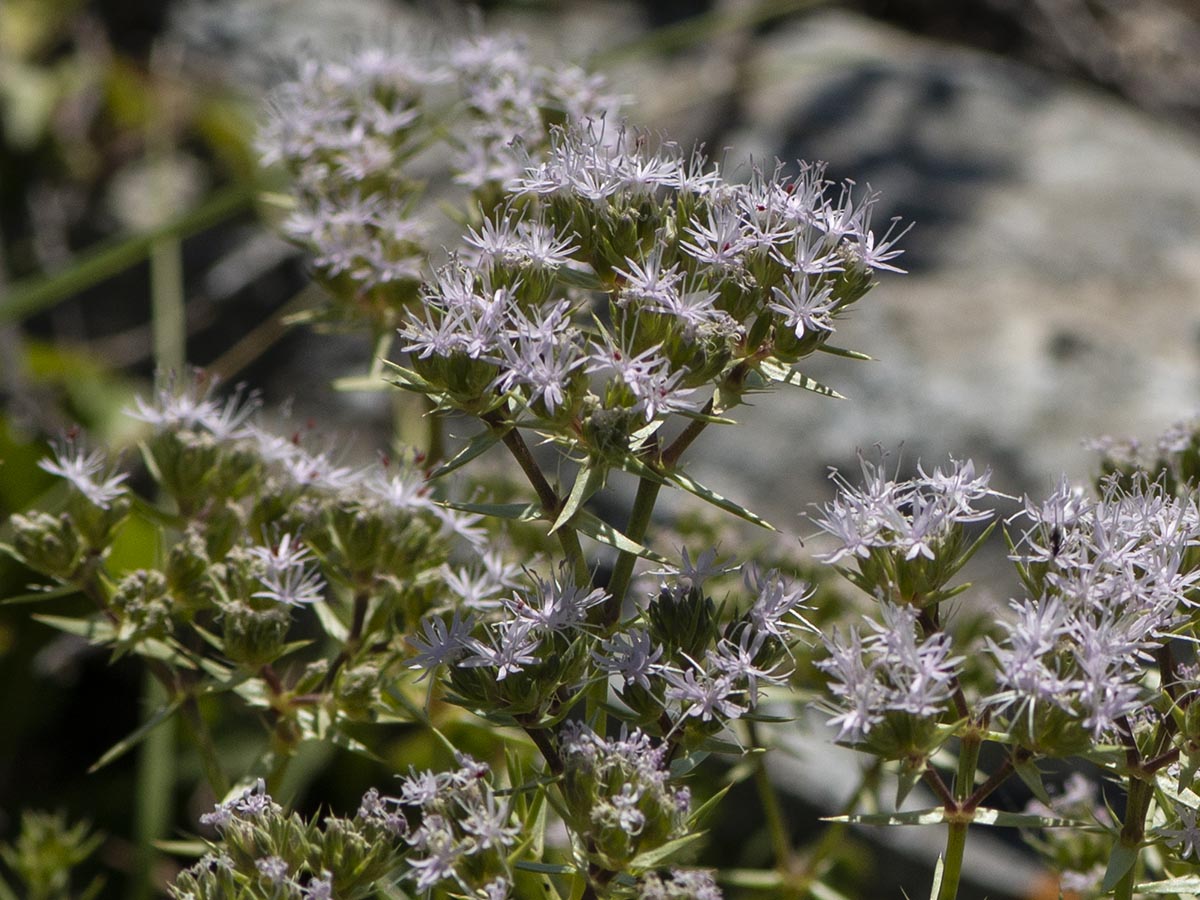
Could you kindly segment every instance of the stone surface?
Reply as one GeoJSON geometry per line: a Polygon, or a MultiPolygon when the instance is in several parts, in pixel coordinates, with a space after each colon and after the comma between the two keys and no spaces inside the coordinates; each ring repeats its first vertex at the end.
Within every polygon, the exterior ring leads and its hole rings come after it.
{"type": "Polygon", "coordinates": [[[852,177],[883,192],[883,211],[917,223],[905,242],[909,276],[886,276],[838,334],[835,342],[871,353],[879,362],[858,364],[825,356],[814,361],[811,374],[851,397],[838,403],[787,390],[739,416],[751,427],[705,436],[701,470],[765,514],[785,520],[799,505],[829,493],[819,482],[828,464],[849,461],[855,447],[905,444],[907,458],[971,455],[996,467],[998,486],[1014,492],[1045,490],[1061,471],[1084,479],[1093,465],[1080,440],[1105,433],[1151,437],[1200,402],[1200,140],[1084,88],[1058,82],[992,57],[922,42],[856,18],[834,13],[811,16],[764,38],[753,48],[740,96],[742,117],[723,136],[723,143],[758,157],[824,159],[835,177],[852,177]]]}

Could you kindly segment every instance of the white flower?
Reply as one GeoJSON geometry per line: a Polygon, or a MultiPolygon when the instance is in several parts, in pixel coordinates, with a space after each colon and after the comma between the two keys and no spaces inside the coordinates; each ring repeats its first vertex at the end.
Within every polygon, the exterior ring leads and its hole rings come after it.
{"type": "Polygon", "coordinates": [[[1159,829],[1158,833],[1167,838],[1167,843],[1178,851],[1184,857],[1190,856],[1200,861],[1200,829],[1197,825],[1197,810],[1181,803],[1174,804],[1179,827],[1170,829],[1159,829]]]}
{"type": "Polygon", "coordinates": [[[75,437],[53,443],[54,460],[42,459],[38,464],[43,470],[65,479],[94,505],[102,509],[108,509],[115,500],[127,491],[122,485],[129,476],[125,473],[118,473],[109,465],[105,452],[99,449],[87,453],[81,440],[75,437]]]}
{"type": "Polygon", "coordinates": [[[291,606],[301,606],[319,602],[323,599],[324,581],[315,567],[310,568],[308,564],[311,560],[309,552],[290,534],[283,534],[273,548],[257,546],[249,548],[248,553],[261,564],[263,572],[258,576],[263,588],[251,595],[256,598],[268,599],[291,606]]]}

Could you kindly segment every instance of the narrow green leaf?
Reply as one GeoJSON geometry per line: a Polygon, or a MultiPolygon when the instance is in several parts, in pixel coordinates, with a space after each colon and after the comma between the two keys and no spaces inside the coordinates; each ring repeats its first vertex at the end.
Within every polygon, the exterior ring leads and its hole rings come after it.
{"type": "Polygon", "coordinates": [[[1143,883],[1136,886],[1134,890],[1135,894],[1195,894],[1200,893],[1200,876],[1191,875],[1167,880],[1143,883]]]}
{"type": "Polygon", "coordinates": [[[451,459],[437,468],[428,476],[428,480],[434,480],[442,477],[470,462],[484,453],[501,440],[502,435],[494,430],[488,429],[477,434],[451,459]]]}
{"type": "Polygon", "coordinates": [[[571,524],[578,532],[587,536],[597,542],[614,548],[659,563],[667,563],[665,558],[629,538],[613,526],[603,521],[587,510],[579,510],[571,524]]]}
{"type": "Polygon", "coordinates": [[[385,382],[409,391],[428,394],[438,393],[439,389],[412,370],[391,361],[385,360],[384,364],[390,371],[383,373],[381,377],[385,382]]]}
{"type": "Polygon", "coordinates": [[[459,511],[516,521],[536,521],[543,518],[539,507],[535,504],[516,503],[502,504],[472,503],[449,501],[438,501],[438,505],[459,511]]]}
{"type": "Polygon", "coordinates": [[[1101,893],[1106,893],[1112,890],[1121,879],[1133,868],[1137,861],[1140,848],[1127,846],[1118,841],[1112,848],[1101,888],[1101,893]]]}
{"type": "Polygon", "coordinates": [[[862,352],[834,346],[826,344],[821,344],[817,349],[822,352],[841,357],[861,361],[876,361],[874,358],[862,352]]]}
{"type": "Polygon", "coordinates": [[[156,840],[153,845],[161,851],[175,856],[200,857],[212,849],[206,842],[199,840],[156,840]]]}
{"type": "Polygon", "coordinates": [[[56,629],[88,640],[96,644],[112,642],[115,638],[116,634],[114,626],[109,622],[96,618],[89,618],[81,619],[73,617],[43,614],[33,614],[33,619],[56,629]]]}
{"type": "Polygon", "coordinates": [[[826,818],[822,821],[889,826],[942,824],[945,820],[945,812],[943,808],[938,807],[931,809],[886,813],[855,814],[826,818]]]}
{"type": "Polygon", "coordinates": [[[92,774],[119,758],[139,744],[155,729],[170,718],[182,706],[183,698],[176,698],[172,702],[161,708],[126,737],[114,745],[99,758],[88,770],[88,774],[92,774]]]}
{"type": "Polygon", "coordinates": [[[930,894],[930,900],[937,900],[940,893],[944,874],[944,863],[943,858],[939,855],[934,870],[930,894]]]}
{"type": "Polygon", "coordinates": [[[783,877],[780,872],[772,870],[736,869],[721,869],[718,873],[719,881],[725,885],[763,891],[777,889],[783,885],[783,877]]]}
{"type": "Polygon", "coordinates": [[[0,301],[0,324],[19,321],[118,274],[147,258],[156,244],[167,238],[182,238],[206,229],[237,214],[251,203],[255,190],[252,184],[239,183],[211,192],[200,206],[184,212],[158,227],[140,233],[121,236],[94,246],[69,262],[63,270],[49,276],[34,276],[13,285],[0,301]]]}
{"type": "Polygon", "coordinates": [[[704,837],[704,832],[695,832],[668,842],[658,847],[639,854],[628,864],[630,869],[634,871],[649,869],[660,865],[680,850],[695,843],[704,837]]]}
{"type": "Polygon", "coordinates": [[[746,748],[731,741],[725,740],[715,737],[707,737],[698,746],[698,748],[709,753],[716,753],[735,756],[740,756],[748,752],[746,748]]]}
{"type": "Polygon", "coordinates": [[[895,802],[895,807],[900,807],[923,776],[925,771],[925,765],[923,761],[916,765],[904,764],[899,773],[895,802]]]}
{"type": "Polygon", "coordinates": [[[753,524],[757,525],[771,531],[778,531],[775,527],[761,517],[742,506],[720,495],[696,481],[681,471],[674,471],[665,476],[668,482],[719,508],[753,524]]]}
{"type": "Polygon", "coordinates": [[[1033,760],[1028,760],[1022,763],[1014,765],[1014,769],[1022,781],[1030,790],[1037,799],[1048,806],[1051,804],[1051,799],[1043,783],[1042,774],[1033,760]]]}
{"type": "Polygon", "coordinates": [[[331,607],[325,602],[311,604],[320,624],[328,636],[341,643],[345,642],[349,635],[349,627],[341,621],[331,607]]]}
{"type": "Polygon", "coordinates": [[[688,828],[693,829],[699,829],[705,827],[709,817],[726,795],[733,787],[736,782],[731,781],[715,793],[698,808],[691,813],[688,819],[688,828]]]}
{"type": "Polygon", "coordinates": [[[342,392],[378,392],[387,389],[389,382],[378,375],[367,374],[341,377],[333,380],[332,386],[335,391],[342,392]]]}
{"type": "Polygon", "coordinates": [[[568,875],[575,871],[572,867],[560,864],[554,864],[525,860],[521,860],[514,863],[514,868],[540,874],[563,875],[568,875]]]}
{"type": "Polygon", "coordinates": [[[773,359],[765,359],[760,362],[757,367],[761,374],[773,382],[790,385],[835,399],[847,399],[842,395],[832,388],[819,382],[805,375],[794,366],[785,365],[773,359]]]}
{"type": "Polygon", "coordinates": [[[583,270],[570,266],[564,266],[555,271],[555,280],[567,286],[590,291],[608,291],[612,285],[607,286],[592,269],[583,270]]]}
{"type": "MultiPolygon", "coordinates": [[[[36,590],[0,600],[0,606],[30,604],[76,594],[80,590],[75,586],[70,584],[44,590],[36,590]]],[[[0,547],[6,550],[8,548],[0,547]]]]}
{"type": "Polygon", "coordinates": [[[559,515],[550,529],[551,534],[570,521],[577,511],[598,491],[605,485],[608,468],[605,464],[589,459],[577,473],[572,489],[559,515]]]}
{"type": "Polygon", "coordinates": [[[1046,816],[1001,811],[988,808],[977,808],[971,824],[988,826],[1009,827],[1033,827],[1046,828],[1069,827],[1087,827],[1087,822],[1060,817],[1046,816]]]}

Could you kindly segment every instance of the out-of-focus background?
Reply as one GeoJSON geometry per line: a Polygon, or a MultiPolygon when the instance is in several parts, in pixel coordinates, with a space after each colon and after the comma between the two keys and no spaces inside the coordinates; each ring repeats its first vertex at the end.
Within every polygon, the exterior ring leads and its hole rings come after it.
{"type": "MultiPolygon", "coordinates": [[[[853,178],[883,192],[883,214],[916,223],[904,241],[907,276],[888,276],[841,330],[839,340],[879,361],[829,369],[828,378],[849,400],[783,395],[739,415],[749,428],[710,431],[697,448],[699,477],[782,525],[805,531],[796,514],[828,496],[827,467],[852,465],[855,450],[879,442],[917,460],[969,455],[993,467],[1000,491],[1043,493],[1062,471],[1084,480],[1093,466],[1080,441],[1105,434],[1151,436],[1200,405],[1200,3],[1195,0],[934,0],[492,3],[471,12],[450,4],[344,0],[2,0],[0,18],[0,514],[21,510],[48,485],[34,464],[48,438],[76,421],[100,436],[117,437],[125,426],[117,413],[152,376],[154,279],[182,286],[189,361],[262,388],[269,402],[292,398],[296,415],[330,431],[355,432],[365,453],[382,444],[389,408],[380,396],[333,394],[331,379],[361,372],[371,349],[357,339],[286,327],[285,317],[305,304],[305,260],[263,221],[252,138],[265,93],[307,59],[381,42],[399,48],[471,26],[524,33],[541,61],[568,58],[603,71],[630,100],[630,121],[707,147],[735,170],[740,160],[824,159],[833,178],[853,178]]],[[[16,810],[33,805],[88,816],[119,837],[130,794],[131,766],[88,777],[86,767],[138,722],[136,677],[31,623],[23,610],[0,607],[0,840],[11,837],[16,810]]],[[[990,896],[1032,896],[1041,882],[1035,869],[1012,862],[1001,846],[994,880],[976,887],[990,896]]],[[[810,795],[831,781],[824,758],[777,774],[810,795]]],[[[105,863],[119,872],[134,852],[117,838],[104,847],[105,863]]],[[[5,595],[19,592],[26,575],[5,559],[0,568],[5,595]]]]}

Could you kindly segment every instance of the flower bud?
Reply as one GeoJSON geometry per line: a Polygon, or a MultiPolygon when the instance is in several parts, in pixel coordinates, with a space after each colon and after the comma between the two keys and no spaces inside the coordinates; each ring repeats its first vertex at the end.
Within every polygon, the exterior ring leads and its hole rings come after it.
{"type": "Polygon", "coordinates": [[[237,599],[221,606],[225,655],[230,659],[250,669],[255,669],[278,658],[283,648],[290,622],[290,616],[287,606],[275,605],[260,611],[237,599]]]}
{"type": "Polygon", "coordinates": [[[163,639],[172,632],[172,599],[168,591],[167,577],[159,571],[142,569],[131,573],[122,579],[113,595],[111,604],[118,617],[118,644],[128,647],[152,638],[163,639]]]}
{"type": "Polygon", "coordinates": [[[67,515],[53,516],[40,510],[27,515],[14,515],[10,520],[14,533],[14,548],[24,562],[31,568],[53,578],[69,581],[77,570],[81,560],[82,552],[80,537],[67,515]]]}
{"type": "Polygon", "coordinates": [[[651,636],[657,645],[664,647],[666,656],[676,660],[682,654],[694,659],[703,659],[705,649],[716,639],[717,626],[714,603],[698,587],[688,589],[664,587],[655,600],[650,602],[647,612],[651,636]]]}

